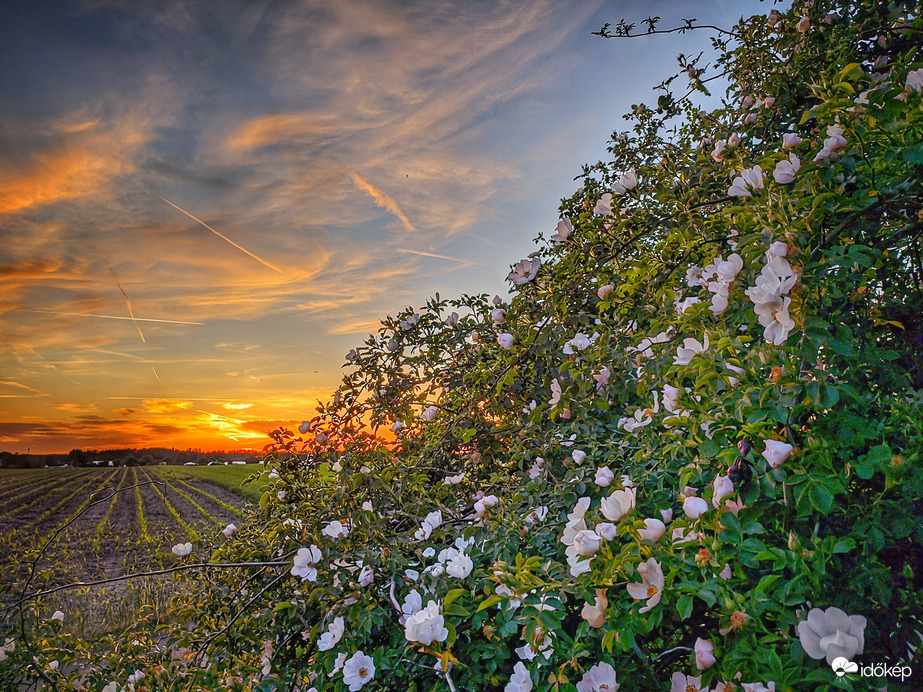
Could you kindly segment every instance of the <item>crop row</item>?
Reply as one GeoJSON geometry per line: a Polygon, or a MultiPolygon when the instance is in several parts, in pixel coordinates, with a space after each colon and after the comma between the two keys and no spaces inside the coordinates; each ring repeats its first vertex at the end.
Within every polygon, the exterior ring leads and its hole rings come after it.
{"type": "Polygon", "coordinates": [[[86,485],[92,482],[94,475],[90,470],[75,474],[68,474],[68,478],[54,477],[47,477],[38,483],[27,485],[24,490],[18,486],[5,494],[4,498],[0,498],[0,504],[10,504],[9,508],[0,513],[0,519],[8,521],[33,506],[35,500],[45,497],[50,494],[55,495],[65,491],[75,480],[81,481],[86,485]]]}
{"type": "MultiPolygon", "coordinates": [[[[179,527],[183,529],[188,537],[193,541],[199,540],[199,535],[192,526],[185,521],[181,515],[169,500],[156,482],[150,486],[163,503],[165,507],[179,527]]],[[[151,474],[146,474],[149,480],[151,474]]]]}
{"type": "Polygon", "coordinates": [[[125,485],[128,478],[127,468],[122,474],[111,500],[103,516],[96,525],[95,529],[97,536],[102,536],[106,526],[109,521],[116,504],[121,498],[119,493],[125,485]]]}
{"type": "Polygon", "coordinates": [[[130,571],[160,566],[173,560],[169,547],[179,541],[196,541],[232,520],[239,524],[246,515],[230,492],[192,477],[152,466],[147,468],[89,469],[46,469],[34,474],[13,474],[0,470],[0,481],[6,501],[0,500],[0,516],[13,514],[20,526],[6,526],[7,534],[0,537],[0,580],[22,577],[36,554],[54,537],[53,541],[42,552],[35,583],[45,586],[80,579],[111,577],[130,571]]]}
{"type": "MultiPolygon", "coordinates": [[[[78,495],[86,491],[87,487],[92,486],[94,478],[91,476],[88,480],[42,513],[28,522],[16,528],[8,537],[11,542],[15,542],[25,531],[40,524],[58,513],[73,499],[78,495]]],[[[64,520],[59,522],[55,529],[67,523],[92,501],[93,495],[104,488],[118,471],[114,471],[96,485],[92,492],[86,493],[86,500],[64,520]]]]}

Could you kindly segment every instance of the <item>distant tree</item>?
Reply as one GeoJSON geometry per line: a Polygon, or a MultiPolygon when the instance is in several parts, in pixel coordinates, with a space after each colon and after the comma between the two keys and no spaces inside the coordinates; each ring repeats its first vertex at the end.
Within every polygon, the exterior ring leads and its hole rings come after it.
{"type": "Polygon", "coordinates": [[[73,466],[86,466],[88,462],[88,457],[87,453],[80,449],[73,449],[67,454],[69,461],[66,463],[69,463],[73,466]]]}

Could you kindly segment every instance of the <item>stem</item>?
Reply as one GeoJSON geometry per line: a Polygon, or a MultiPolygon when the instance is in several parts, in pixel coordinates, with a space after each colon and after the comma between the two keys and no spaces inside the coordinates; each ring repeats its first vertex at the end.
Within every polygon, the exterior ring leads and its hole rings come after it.
{"type": "Polygon", "coordinates": [[[288,566],[288,561],[280,562],[268,562],[215,563],[197,563],[177,566],[160,570],[134,573],[111,578],[87,582],[76,582],[59,586],[24,596],[17,601],[0,609],[0,613],[16,608],[25,603],[56,592],[73,589],[108,584],[143,577],[164,575],[176,572],[205,568],[228,568],[251,567],[288,566]]]}

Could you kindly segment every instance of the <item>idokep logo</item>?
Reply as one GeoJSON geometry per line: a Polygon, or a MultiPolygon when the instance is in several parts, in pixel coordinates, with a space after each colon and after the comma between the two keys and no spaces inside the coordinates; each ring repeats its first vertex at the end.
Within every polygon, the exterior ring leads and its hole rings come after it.
{"type": "Polygon", "coordinates": [[[839,678],[848,673],[854,673],[858,672],[859,668],[858,664],[849,660],[844,657],[839,657],[834,659],[831,665],[833,670],[839,678]]]}
{"type": "Polygon", "coordinates": [[[898,678],[902,681],[911,676],[912,671],[909,666],[890,666],[886,664],[880,663],[859,666],[858,664],[843,657],[839,657],[834,659],[831,665],[833,671],[839,678],[849,674],[859,673],[863,677],[871,677],[878,678],[883,677],[894,678],[898,678]]]}

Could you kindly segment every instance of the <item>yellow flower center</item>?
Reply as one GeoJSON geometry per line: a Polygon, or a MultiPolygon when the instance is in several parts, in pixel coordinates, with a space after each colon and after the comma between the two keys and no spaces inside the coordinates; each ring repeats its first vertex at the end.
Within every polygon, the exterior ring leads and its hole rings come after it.
{"type": "Polygon", "coordinates": [[[649,598],[655,596],[658,592],[655,586],[653,585],[649,585],[647,591],[647,595],[649,598]]]}

